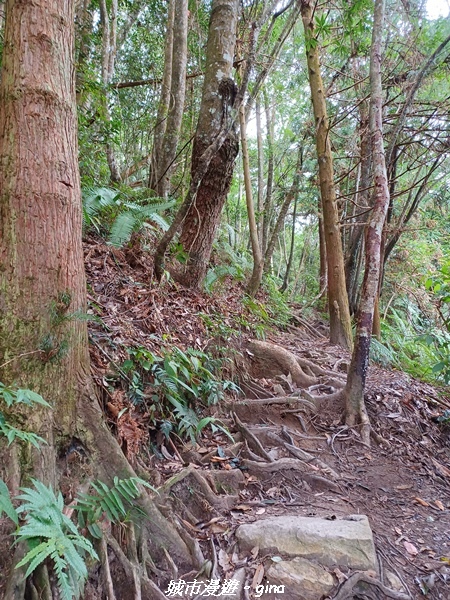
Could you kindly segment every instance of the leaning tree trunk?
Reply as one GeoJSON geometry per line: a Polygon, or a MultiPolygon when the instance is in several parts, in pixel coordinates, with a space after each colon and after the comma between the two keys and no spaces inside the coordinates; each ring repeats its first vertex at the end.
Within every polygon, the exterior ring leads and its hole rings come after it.
{"type": "MultiPolygon", "coordinates": [[[[7,473],[8,483],[12,489],[32,476],[55,487],[65,463],[62,458],[74,441],[83,445],[91,461],[92,473],[110,481],[114,475],[129,477],[134,473],[116,442],[103,423],[89,374],[87,326],[83,315],[86,311],[86,292],[81,234],[82,226],[81,199],[78,163],[73,50],[74,25],[73,2],[66,0],[34,0],[30,2],[7,0],[2,80],[0,86],[0,262],[0,381],[6,385],[32,389],[42,395],[54,409],[29,409],[19,415],[1,407],[6,418],[26,420],[26,427],[43,437],[47,443],[38,450],[14,443],[8,451],[2,445],[0,462],[7,473]]],[[[182,540],[145,495],[140,502],[149,515],[152,541],[188,562],[189,553],[182,540]]],[[[25,584],[23,573],[12,568],[5,598],[20,598],[25,584]]]]}
{"type": "Polygon", "coordinates": [[[346,348],[352,348],[352,335],[350,315],[345,280],[344,259],[339,224],[339,219],[334,182],[334,174],[330,138],[330,131],[325,98],[325,92],[320,70],[319,47],[315,32],[314,15],[316,3],[312,0],[301,0],[301,13],[304,26],[308,71],[313,107],[316,124],[316,144],[319,173],[322,211],[326,246],[328,287],[328,298],[330,325],[330,341],[335,344],[339,344],[346,348]]]}
{"type": "Polygon", "coordinates": [[[353,426],[357,423],[361,424],[363,441],[368,444],[370,440],[370,425],[364,401],[364,391],[367,373],[375,304],[377,299],[380,271],[381,245],[383,229],[389,204],[389,191],[383,139],[382,120],[382,107],[383,101],[381,71],[381,48],[384,17],[384,0],[375,0],[370,66],[371,99],[370,104],[370,128],[372,144],[374,181],[373,211],[367,225],[365,234],[366,264],[357,319],[357,326],[354,349],[348,375],[345,391],[347,424],[353,426]]]}
{"type": "Polygon", "coordinates": [[[238,0],[213,0],[211,11],[206,57],[205,77],[198,122],[193,145],[191,168],[191,182],[189,192],[171,226],[162,239],[155,253],[155,273],[158,278],[162,275],[165,251],[172,238],[181,226],[180,242],[188,257],[187,262],[182,272],[173,272],[174,276],[188,286],[194,288],[200,286],[206,274],[213,243],[220,220],[222,210],[231,184],[235,160],[238,152],[238,138],[233,127],[234,119],[231,113],[237,91],[236,86],[231,77],[236,39],[236,28],[239,5],[238,0]]]}

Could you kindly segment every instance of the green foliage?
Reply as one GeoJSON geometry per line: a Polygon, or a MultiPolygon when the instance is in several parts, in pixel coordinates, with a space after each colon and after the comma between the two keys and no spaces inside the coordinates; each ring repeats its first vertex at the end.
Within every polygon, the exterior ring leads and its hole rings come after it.
{"type": "Polygon", "coordinates": [[[122,522],[128,519],[136,509],[133,505],[133,501],[139,497],[140,493],[138,485],[142,485],[156,492],[155,488],[140,478],[136,478],[120,479],[114,476],[114,485],[110,488],[104,483],[98,480],[90,484],[95,493],[93,494],[82,493],[78,494],[75,508],[78,514],[78,523],[80,527],[86,527],[94,538],[100,539],[102,536],[102,531],[98,523],[103,517],[114,523],[122,522]]]}
{"type": "MultiPolygon", "coordinates": [[[[28,389],[24,389],[5,386],[1,381],[0,384],[0,397],[6,405],[7,408],[11,408],[14,405],[22,405],[31,407],[36,404],[50,408],[50,406],[40,395],[33,391],[28,389]]],[[[0,434],[6,437],[9,445],[17,439],[31,444],[38,448],[41,443],[45,443],[44,439],[34,433],[25,431],[14,426],[6,420],[4,415],[0,410],[0,434]]]]}
{"type": "Polygon", "coordinates": [[[224,431],[224,429],[214,417],[201,417],[200,412],[207,407],[216,404],[222,400],[226,391],[235,393],[240,390],[233,382],[220,380],[215,374],[219,369],[221,361],[211,359],[203,352],[190,348],[185,352],[176,347],[159,357],[144,348],[129,349],[130,358],[122,364],[122,370],[128,375],[130,384],[129,393],[133,402],[138,403],[151,399],[153,404],[148,408],[149,412],[153,412],[155,420],[159,419],[166,423],[165,428],[166,432],[171,433],[167,423],[173,421],[179,435],[188,436],[193,442],[206,426],[224,431]]]}
{"type": "Polygon", "coordinates": [[[15,568],[27,565],[26,578],[40,565],[49,559],[56,574],[61,600],[70,600],[81,597],[88,574],[86,559],[99,560],[90,540],[85,537],[79,532],[79,528],[86,527],[94,538],[101,538],[102,532],[98,524],[101,519],[107,519],[115,523],[123,522],[132,513],[133,503],[140,495],[139,485],[147,487],[155,491],[153,487],[140,478],[119,479],[115,476],[114,484],[111,488],[99,480],[90,484],[95,494],[79,494],[75,508],[78,515],[78,527],[64,512],[64,501],[61,493],[55,494],[51,488],[36,480],[32,479],[33,487],[20,488],[22,493],[15,498],[22,502],[16,509],[13,504],[6,484],[0,479],[0,519],[4,513],[18,526],[15,535],[17,542],[26,542],[29,550],[15,568]]]}
{"type": "Polygon", "coordinates": [[[450,261],[444,263],[434,276],[426,279],[425,286],[434,301],[442,326],[442,330],[438,333],[429,332],[427,335],[423,336],[423,340],[434,350],[437,361],[433,366],[432,370],[440,380],[449,385],[450,381],[450,261]]]}
{"type": "Polygon", "coordinates": [[[85,560],[86,556],[96,559],[98,558],[91,542],[79,533],[76,526],[64,512],[64,501],[61,493],[55,494],[51,488],[36,480],[32,480],[34,488],[21,488],[22,494],[16,497],[23,502],[16,510],[18,515],[24,514],[24,524],[20,526],[16,534],[17,541],[26,541],[30,549],[23,559],[17,564],[16,568],[27,565],[26,577],[48,558],[52,561],[56,575],[62,600],[69,600],[80,597],[88,574],[85,560]]]}
{"type": "Polygon", "coordinates": [[[109,242],[115,246],[122,246],[130,240],[132,233],[144,227],[155,229],[155,225],[165,231],[169,228],[165,219],[159,213],[174,206],[174,202],[161,202],[159,198],[151,197],[148,189],[133,189],[129,188],[117,189],[102,187],[95,187],[84,190],[83,197],[83,212],[85,226],[89,229],[93,229],[100,233],[107,233],[109,242]]]}

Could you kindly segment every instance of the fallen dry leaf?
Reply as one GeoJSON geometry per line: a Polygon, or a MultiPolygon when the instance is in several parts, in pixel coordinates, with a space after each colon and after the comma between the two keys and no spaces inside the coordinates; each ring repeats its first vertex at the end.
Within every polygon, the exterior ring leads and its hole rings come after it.
{"type": "Polygon", "coordinates": [[[230,562],[230,560],[228,554],[222,549],[220,549],[218,553],[218,561],[224,572],[231,570],[233,568],[230,562]]]}
{"type": "Polygon", "coordinates": [[[429,507],[430,505],[429,503],[419,497],[414,497],[414,499],[412,499],[421,505],[425,507],[429,507]]]}
{"type": "Polygon", "coordinates": [[[256,569],[255,572],[252,582],[252,588],[255,589],[257,585],[259,585],[261,582],[264,576],[264,566],[261,564],[259,564],[256,569]]]}
{"type": "Polygon", "coordinates": [[[443,504],[440,500],[435,500],[434,503],[440,511],[445,511],[445,508],[443,504]]]}
{"type": "Polygon", "coordinates": [[[404,541],[403,544],[406,550],[410,555],[415,556],[417,555],[419,551],[417,549],[413,544],[407,541],[404,541]]]}

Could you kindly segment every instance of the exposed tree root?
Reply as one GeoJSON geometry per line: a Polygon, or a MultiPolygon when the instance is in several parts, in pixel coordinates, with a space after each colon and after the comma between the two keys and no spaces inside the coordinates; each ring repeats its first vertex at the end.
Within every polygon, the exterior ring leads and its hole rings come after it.
{"type": "Polygon", "coordinates": [[[317,475],[313,475],[309,473],[305,473],[305,463],[298,459],[286,458],[281,458],[281,459],[268,463],[262,463],[246,459],[243,460],[243,466],[247,468],[249,472],[258,476],[266,477],[270,474],[287,470],[294,470],[300,472],[303,479],[312,485],[316,484],[319,487],[338,493],[340,492],[339,486],[335,483],[323,477],[317,475]]]}
{"type": "Polygon", "coordinates": [[[316,457],[295,446],[288,443],[284,443],[285,448],[292,454],[298,458],[302,461],[308,464],[312,464],[318,467],[331,477],[337,480],[341,479],[340,475],[325,463],[316,457]]]}
{"type": "Polygon", "coordinates": [[[294,383],[300,388],[304,388],[317,383],[317,378],[307,374],[302,368],[295,355],[281,347],[271,343],[254,340],[247,343],[247,348],[251,358],[250,363],[250,371],[252,375],[257,378],[264,377],[273,377],[282,374],[286,375],[290,374],[294,383]]]}
{"type": "Polygon", "coordinates": [[[309,409],[315,412],[316,408],[314,402],[309,399],[303,398],[299,396],[285,396],[281,397],[277,396],[277,397],[262,398],[254,399],[248,399],[228,402],[224,404],[233,408],[239,406],[262,406],[274,404],[299,404],[299,403],[307,405],[309,409]]]}
{"type": "Polygon", "coordinates": [[[269,462],[273,462],[274,460],[270,455],[264,448],[261,443],[255,435],[241,422],[236,413],[232,413],[235,422],[238,429],[246,440],[249,447],[251,448],[263,458],[269,462]]]}
{"type": "Polygon", "coordinates": [[[355,592],[354,587],[361,583],[366,585],[362,586],[361,592],[358,588],[358,597],[372,599],[378,598],[382,600],[386,598],[390,598],[394,600],[411,600],[411,595],[395,591],[387,587],[379,580],[369,576],[364,572],[357,572],[352,575],[340,588],[337,594],[331,600],[352,600],[355,596],[355,592]],[[369,587],[368,593],[363,596],[360,594],[364,594],[364,590],[368,585],[369,587]],[[375,596],[371,593],[370,588],[376,588],[375,592],[375,596]]]}
{"type": "Polygon", "coordinates": [[[150,580],[139,565],[134,563],[126,556],[119,543],[112,535],[105,533],[107,543],[111,548],[124,571],[128,582],[133,583],[134,591],[133,599],[134,600],[166,600],[166,596],[152,580],[150,580]]]}

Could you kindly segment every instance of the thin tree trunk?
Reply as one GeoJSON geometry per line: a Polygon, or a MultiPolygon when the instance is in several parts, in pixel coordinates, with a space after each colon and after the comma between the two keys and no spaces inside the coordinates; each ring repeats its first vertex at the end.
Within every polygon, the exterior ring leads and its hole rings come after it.
{"type": "MultiPolygon", "coordinates": [[[[319,290],[325,290],[327,293],[328,271],[326,246],[324,226],[323,219],[321,215],[319,215],[318,222],[319,246],[319,290]]],[[[325,296],[328,297],[328,292],[325,296]]]]}
{"type": "Polygon", "coordinates": [[[294,206],[292,219],[293,219],[292,225],[291,240],[289,256],[284,278],[283,283],[280,289],[282,293],[286,291],[289,283],[290,272],[292,267],[293,262],[295,239],[295,232],[297,212],[298,196],[296,194],[294,202],[294,206]]]}
{"type": "Polygon", "coordinates": [[[241,139],[243,168],[247,210],[250,236],[253,259],[253,269],[251,277],[246,287],[246,291],[248,295],[253,297],[258,290],[262,279],[264,262],[258,238],[257,224],[255,216],[249,161],[249,156],[246,132],[246,125],[245,106],[242,104],[239,111],[241,139]]]}
{"type": "Polygon", "coordinates": [[[371,99],[370,106],[370,127],[372,143],[374,182],[375,186],[374,191],[373,211],[367,225],[365,238],[366,254],[366,264],[357,319],[357,325],[354,348],[345,390],[346,410],[346,422],[351,426],[360,423],[362,439],[368,445],[370,441],[370,425],[364,401],[364,392],[368,366],[375,303],[377,299],[380,273],[380,257],[383,229],[389,204],[389,191],[385,157],[382,124],[382,109],[383,99],[381,73],[381,52],[385,5],[383,0],[375,0],[370,66],[371,99]]]}
{"type": "MultiPolygon", "coordinates": [[[[272,200],[274,173],[274,139],[275,117],[275,110],[270,105],[266,91],[264,89],[264,99],[266,119],[267,143],[267,153],[268,157],[267,166],[267,177],[266,190],[264,202],[264,215],[262,237],[262,251],[265,257],[266,256],[269,234],[269,229],[272,211],[272,200]]],[[[265,263],[266,269],[270,269],[271,258],[270,260],[265,259],[265,263]]]]}
{"type": "MultiPolygon", "coordinates": [[[[108,124],[111,122],[111,114],[109,106],[109,97],[108,90],[115,71],[115,62],[117,47],[117,29],[118,7],[118,0],[111,0],[111,14],[108,13],[108,9],[106,4],[106,0],[100,0],[100,12],[102,27],[102,81],[104,88],[103,110],[105,119],[108,124]]],[[[112,182],[121,182],[121,175],[114,145],[109,139],[106,144],[106,156],[112,182]]]]}
{"type": "Polygon", "coordinates": [[[175,4],[176,0],[169,0],[166,32],[164,62],[164,70],[159,102],[153,139],[153,146],[150,165],[149,183],[149,187],[156,191],[160,177],[159,172],[159,159],[161,155],[163,140],[167,122],[167,115],[169,110],[171,86],[172,82],[172,68],[173,64],[172,57],[173,49],[174,27],[175,4]]]}
{"type": "Polygon", "coordinates": [[[268,271],[277,240],[283,227],[289,208],[293,200],[295,199],[299,192],[303,162],[303,148],[301,144],[299,144],[296,164],[293,178],[291,186],[286,195],[282,205],[268,244],[264,259],[266,267],[266,271],[268,271]]]}
{"type": "MultiPolygon", "coordinates": [[[[369,126],[369,109],[367,100],[364,100],[359,103],[359,121],[360,165],[360,175],[357,183],[354,203],[353,214],[363,212],[370,202],[370,189],[371,181],[372,159],[369,126]]],[[[366,222],[369,216],[368,211],[367,213],[355,218],[356,223],[350,230],[345,267],[346,277],[346,285],[349,301],[349,306],[351,314],[355,314],[357,310],[357,302],[359,270],[358,265],[360,264],[361,248],[364,229],[360,222],[366,222]]],[[[364,97],[364,91],[362,85],[358,84],[356,89],[358,93],[364,97]]],[[[362,77],[361,69],[356,69],[355,77],[361,81],[362,77]]]]}
{"type": "Polygon", "coordinates": [[[93,15],[90,9],[90,0],[80,0],[76,5],[75,20],[76,60],[76,95],[77,105],[82,106],[83,102],[84,71],[89,54],[92,30],[93,26],[93,15]]]}
{"type": "Polygon", "coordinates": [[[322,210],[325,235],[328,272],[328,300],[330,323],[330,343],[341,345],[346,348],[352,348],[352,335],[350,315],[345,280],[344,259],[339,224],[339,218],[334,180],[333,160],[329,135],[329,124],[326,105],[324,88],[320,70],[319,47],[317,40],[314,36],[315,30],[315,24],[314,20],[315,4],[314,0],[301,0],[301,10],[304,27],[309,81],[316,125],[316,144],[322,205],[322,210]]]}
{"type": "Polygon", "coordinates": [[[261,120],[261,106],[258,99],[256,102],[256,128],[257,142],[258,174],[257,200],[258,214],[257,220],[258,238],[260,247],[262,250],[263,236],[262,234],[264,225],[264,157],[262,133],[261,120]]]}
{"type": "Polygon", "coordinates": [[[175,7],[173,31],[173,43],[170,100],[167,118],[167,123],[158,161],[158,179],[156,187],[157,194],[161,197],[166,198],[170,190],[170,181],[174,166],[174,162],[180,133],[185,102],[186,82],[187,48],[188,20],[188,0],[177,0],[175,7]]]}

